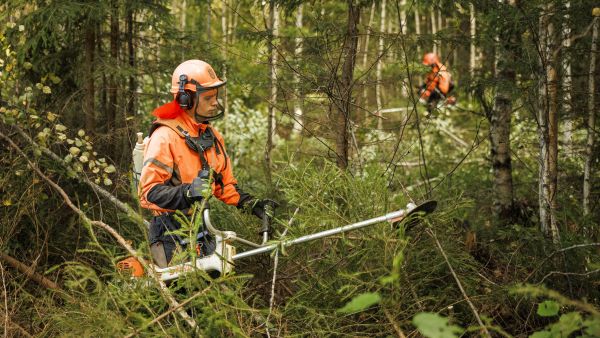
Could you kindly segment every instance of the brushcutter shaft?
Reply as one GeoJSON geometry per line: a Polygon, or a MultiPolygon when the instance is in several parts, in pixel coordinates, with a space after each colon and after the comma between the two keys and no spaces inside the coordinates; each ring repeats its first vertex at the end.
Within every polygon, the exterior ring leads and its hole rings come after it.
{"type": "Polygon", "coordinates": [[[247,251],[237,254],[232,257],[233,261],[240,259],[268,252],[275,250],[280,245],[286,247],[334,235],[362,228],[374,224],[386,221],[398,221],[406,215],[410,210],[401,209],[397,211],[378,217],[351,224],[340,227],[319,232],[307,235],[278,244],[274,244],[247,251]]]}

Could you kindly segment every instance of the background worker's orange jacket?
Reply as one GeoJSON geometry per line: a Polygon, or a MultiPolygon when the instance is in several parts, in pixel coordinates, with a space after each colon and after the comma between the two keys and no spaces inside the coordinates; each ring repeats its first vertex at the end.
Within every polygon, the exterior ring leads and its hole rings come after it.
{"type": "Polygon", "coordinates": [[[451,74],[447,70],[445,66],[441,64],[439,64],[432,67],[432,71],[427,74],[425,82],[426,86],[422,96],[427,99],[436,88],[444,95],[447,95],[451,87],[451,74]]]}
{"type": "MultiPolygon", "coordinates": [[[[161,213],[187,209],[191,206],[185,197],[185,190],[198,174],[202,167],[199,154],[186,145],[185,139],[168,126],[160,126],[152,134],[145,150],[144,161],[139,188],[139,196],[142,207],[153,210],[156,215],[161,213]]],[[[192,137],[196,137],[207,128],[211,128],[215,137],[214,145],[205,151],[204,155],[208,163],[215,173],[221,175],[221,184],[212,182],[213,195],[227,204],[239,207],[252,197],[237,188],[237,182],[233,175],[231,162],[225,150],[223,138],[212,126],[202,123],[197,123],[189,116],[183,112],[174,118],[192,137]]]]}

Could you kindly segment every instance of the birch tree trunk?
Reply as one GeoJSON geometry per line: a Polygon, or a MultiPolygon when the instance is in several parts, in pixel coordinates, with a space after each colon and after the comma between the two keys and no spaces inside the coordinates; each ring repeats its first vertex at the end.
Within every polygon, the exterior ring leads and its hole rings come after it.
{"type": "Polygon", "coordinates": [[[273,148],[273,137],[276,129],[275,112],[275,106],[277,99],[277,64],[278,60],[275,45],[277,43],[277,39],[279,27],[279,18],[278,9],[275,0],[270,0],[270,10],[269,21],[270,25],[269,44],[270,85],[270,94],[268,110],[267,143],[265,151],[265,164],[269,188],[272,184],[271,169],[271,152],[273,148]]]}
{"type": "MultiPolygon", "coordinates": [[[[421,33],[421,27],[420,18],[420,14],[418,9],[415,5],[415,12],[414,10],[415,20],[415,33],[417,37],[417,39],[420,37],[421,33]]],[[[421,55],[421,51],[420,46],[421,45],[417,44],[417,53],[420,57],[421,55]]]]}
{"type": "MultiPolygon", "coordinates": [[[[368,24],[366,28],[365,41],[363,48],[363,52],[362,67],[363,71],[366,71],[367,67],[368,52],[369,46],[369,41],[371,33],[371,29],[373,22],[376,5],[374,1],[371,6],[368,24]]],[[[363,87],[363,102],[365,113],[365,119],[369,119],[370,115],[368,109],[366,109],[368,104],[368,94],[369,84],[368,86],[369,78],[368,74],[365,78],[366,83],[363,87]]]]}
{"type": "Polygon", "coordinates": [[[496,63],[495,72],[497,83],[493,109],[489,118],[490,124],[490,143],[493,174],[493,204],[494,216],[503,224],[510,222],[513,208],[513,196],[512,169],[510,149],[510,136],[512,105],[512,89],[516,84],[516,74],[514,70],[515,56],[513,50],[516,46],[514,33],[510,30],[498,31],[496,54],[496,63]]]}
{"type": "Polygon", "coordinates": [[[553,12],[552,5],[546,5],[540,19],[540,38],[542,61],[544,72],[540,82],[540,104],[538,114],[538,118],[540,146],[540,195],[539,199],[540,205],[540,224],[542,232],[552,238],[553,242],[558,243],[560,239],[557,224],[556,215],[557,203],[556,199],[557,187],[557,166],[558,144],[557,140],[558,134],[558,91],[558,78],[555,65],[556,60],[553,55],[554,47],[554,26],[548,15],[553,12]]]}
{"type": "Polygon", "coordinates": [[[378,121],[377,122],[377,128],[382,130],[382,117],[383,117],[381,112],[382,108],[382,74],[384,46],[384,40],[386,17],[386,7],[387,3],[386,0],[381,0],[380,23],[380,31],[378,45],[378,55],[376,67],[376,100],[378,121]]]}
{"type": "Polygon", "coordinates": [[[96,129],[95,102],[95,64],[94,66],[95,58],[95,47],[96,43],[95,24],[87,24],[85,32],[85,63],[84,67],[86,68],[85,83],[85,92],[83,109],[85,114],[85,127],[88,132],[94,132],[96,129]]]}
{"type": "Polygon", "coordinates": [[[433,43],[433,53],[439,55],[438,50],[438,48],[437,37],[435,36],[437,32],[436,14],[436,10],[435,9],[431,9],[430,13],[431,25],[431,32],[433,43]]]}
{"type": "Polygon", "coordinates": [[[590,57],[590,63],[588,83],[588,111],[589,113],[587,129],[586,157],[584,169],[583,196],[583,209],[584,215],[589,215],[590,211],[590,201],[589,199],[591,187],[590,179],[591,175],[591,169],[594,158],[593,153],[595,138],[594,136],[596,128],[595,123],[595,95],[596,57],[598,50],[599,18],[595,16],[593,27],[592,39],[590,57]]]}
{"type": "MultiPolygon", "coordinates": [[[[405,11],[406,5],[406,0],[401,0],[400,3],[400,8],[399,29],[399,33],[403,35],[406,35],[408,31],[407,20],[406,9],[405,11]]],[[[400,87],[400,91],[401,89],[400,95],[404,97],[408,97],[408,89],[409,91],[408,84],[409,82],[407,78],[403,78],[403,83],[400,87]]]]}
{"type": "Polygon", "coordinates": [[[336,143],[337,165],[341,170],[346,170],[348,166],[349,126],[353,98],[352,94],[354,65],[356,60],[358,36],[358,27],[360,16],[360,9],[358,4],[355,4],[353,0],[347,0],[348,10],[347,28],[342,50],[343,63],[341,76],[338,80],[339,84],[334,86],[332,100],[337,135],[336,136],[336,143]]]}
{"type": "MultiPolygon", "coordinates": [[[[303,118],[303,95],[300,89],[300,77],[298,73],[300,67],[296,67],[296,71],[294,74],[294,94],[295,98],[294,105],[294,123],[293,132],[297,134],[302,132],[304,123],[303,118]]],[[[300,60],[303,48],[302,27],[303,29],[303,4],[299,4],[296,14],[296,31],[298,35],[295,39],[294,58],[296,61],[296,65],[300,65],[300,60]]]]}
{"type": "Polygon", "coordinates": [[[473,3],[470,3],[470,43],[470,55],[469,62],[470,78],[474,80],[475,74],[475,70],[477,66],[476,63],[476,47],[475,43],[476,33],[476,14],[475,9],[473,3]]]}
{"type": "Polygon", "coordinates": [[[572,132],[574,127],[573,123],[571,95],[572,85],[571,57],[568,54],[570,53],[571,41],[570,37],[571,33],[570,23],[569,21],[570,17],[568,12],[570,8],[570,3],[568,0],[565,4],[566,15],[564,15],[563,32],[563,49],[564,51],[562,60],[563,80],[562,84],[563,92],[563,101],[562,105],[565,116],[565,122],[563,128],[563,140],[565,145],[565,149],[570,156],[573,144],[573,134],[572,132]]]}
{"type": "MultiPolygon", "coordinates": [[[[222,41],[222,53],[224,61],[222,65],[222,70],[223,78],[226,79],[228,75],[228,69],[227,65],[228,59],[229,34],[228,23],[229,0],[223,0],[222,4],[221,19],[222,41]]],[[[224,113],[225,118],[229,113],[228,96],[226,85],[220,91],[220,96],[222,101],[224,113]]],[[[223,132],[227,132],[224,129],[223,132]]]]}

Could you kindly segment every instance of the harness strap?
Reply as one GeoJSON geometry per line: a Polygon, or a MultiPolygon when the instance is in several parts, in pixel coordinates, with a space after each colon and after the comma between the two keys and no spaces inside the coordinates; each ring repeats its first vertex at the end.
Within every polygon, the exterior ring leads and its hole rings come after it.
{"type": "MultiPolygon", "coordinates": [[[[199,154],[202,170],[208,175],[211,168],[204,154],[204,152],[214,146],[218,156],[221,152],[222,146],[214,134],[211,127],[207,126],[205,130],[200,136],[195,138],[190,135],[188,131],[181,126],[182,125],[175,120],[171,119],[157,119],[152,125],[149,132],[150,136],[159,126],[167,126],[177,133],[180,137],[184,138],[187,146],[194,151],[199,154]]],[[[224,191],[223,174],[214,172],[214,182],[220,185],[222,193],[224,191]]],[[[225,159],[225,167],[227,164],[227,154],[223,151],[225,159]]]]}

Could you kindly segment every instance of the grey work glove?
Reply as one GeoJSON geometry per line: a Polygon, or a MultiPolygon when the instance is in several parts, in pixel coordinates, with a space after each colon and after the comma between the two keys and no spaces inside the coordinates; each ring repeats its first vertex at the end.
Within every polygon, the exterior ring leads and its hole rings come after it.
{"type": "Polygon", "coordinates": [[[195,177],[190,185],[189,184],[185,190],[184,196],[189,203],[192,204],[197,201],[201,201],[204,196],[204,192],[206,189],[210,189],[210,185],[209,185],[207,180],[203,178],[199,177],[195,177]]]}

